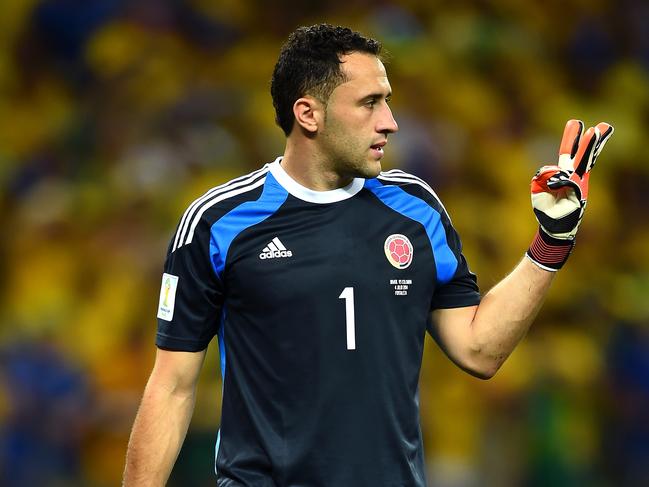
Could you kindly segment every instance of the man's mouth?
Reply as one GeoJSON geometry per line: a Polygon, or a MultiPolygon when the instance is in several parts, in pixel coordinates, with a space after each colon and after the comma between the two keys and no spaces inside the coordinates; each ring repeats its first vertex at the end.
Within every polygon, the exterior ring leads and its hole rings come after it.
{"type": "Polygon", "coordinates": [[[372,145],[371,148],[372,149],[382,154],[383,153],[383,149],[387,142],[385,141],[383,141],[372,145]]]}

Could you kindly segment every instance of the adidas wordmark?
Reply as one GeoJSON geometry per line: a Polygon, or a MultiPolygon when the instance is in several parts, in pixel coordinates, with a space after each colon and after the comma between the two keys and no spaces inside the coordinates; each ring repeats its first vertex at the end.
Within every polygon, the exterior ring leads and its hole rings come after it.
{"type": "Polygon", "coordinates": [[[272,240],[262,251],[259,255],[259,259],[285,258],[292,257],[292,251],[286,249],[286,248],[279,239],[280,238],[276,237],[272,239],[272,240]]]}

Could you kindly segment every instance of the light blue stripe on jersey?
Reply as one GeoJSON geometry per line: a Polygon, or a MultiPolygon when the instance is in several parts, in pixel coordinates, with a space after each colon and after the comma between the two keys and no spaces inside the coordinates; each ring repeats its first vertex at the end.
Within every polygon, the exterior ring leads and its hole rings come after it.
{"type": "MultiPolygon", "coordinates": [[[[221,370],[222,380],[222,392],[221,397],[223,397],[223,389],[225,381],[226,361],[226,349],[224,335],[224,326],[227,313],[225,304],[221,314],[221,322],[217,332],[218,336],[219,350],[221,370]]],[[[217,462],[221,439],[220,427],[217,433],[217,438],[215,446],[215,455],[214,466],[215,474],[218,475],[217,466],[217,462]]]]}
{"type": "Polygon", "coordinates": [[[234,240],[242,231],[263,221],[275,213],[288,197],[288,193],[276,180],[269,171],[266,176],[261,196],[256,200],[243,203],[230,211],[214,223],[211,228],[210,253],[214,270],[219,278],[224,270],[230,246],[234,240]]]}
{"type": "Polygon", "coordinates": [[[218,456],[220,446],[221,438],[220,428],[219,427],[217,434],[217,438],[215,446],[215,450],[214,471],[217,476],[218,474],[218,470],[217,466],[218,456]]]}
{"type": "Polygon", "coordinates": [[[218,338],[219,350],[220,362],[222,379],[223,383],[225,379],[226,357],[226,350],[224,336],[224,328],[226,316],[226,308],[224,304],[221,315],[221,321],[218,330],[217,334],[218,338]]]}
{"type": "Polygon", "coordinates": [[[424,226],[433,250],[437,274],[437,280],[444,285],[451,280],[458,266],[458,261],[447,242],[445,229],[441,221],[440,213],[423,200],[412,195],[396,186],[381,184],[377,179],[367,179],[364,187],[377,196],[386,206],[407,217],[418,222],[424,226]]]}

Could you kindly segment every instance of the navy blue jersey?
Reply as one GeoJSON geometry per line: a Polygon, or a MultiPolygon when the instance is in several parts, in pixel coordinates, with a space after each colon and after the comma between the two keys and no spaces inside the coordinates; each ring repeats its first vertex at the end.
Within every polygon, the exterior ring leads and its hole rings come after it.
{"type": "Polygon", "coordinates": [[[156,345],[167,350],[200,351],[218,334],[223,380],[223,407],[215,461],[218,486],[334,486],[338,487],[425,486],[423,450],[419,423],[418,384],[427,320],[432,309],[475,305],[480,301],[476,280],[462,255],[460,241],[444,208],[428,185],[418,178],[397,170],[385,172],[375,179],[356,179],[347,187],[318,193],[303,187],[289,177],[277,160],[257,171],[209,191],[187,209],[170,244],[161,291],[156,345]]]}

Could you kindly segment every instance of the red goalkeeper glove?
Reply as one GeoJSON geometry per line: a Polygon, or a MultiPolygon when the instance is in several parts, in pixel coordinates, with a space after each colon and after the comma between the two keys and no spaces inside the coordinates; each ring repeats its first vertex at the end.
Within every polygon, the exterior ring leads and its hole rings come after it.
{"type": "Polygon", "coordinates": [[[539,229],[526,255],[536,264],[549,271],[555,271],[561,268],[566,261],[574,245],[576,234],[587,202],[590,171],[605,144],[612,134],[614,129],[610,124],[602,122],[595,127],[591,127],[582,135],[584,124],[578,120],[569,120],[566,125],[560,147],[558,165],[542,166],[532,179],[531,186],[531,197],[533,209],[539,224],[539,229]]]}

